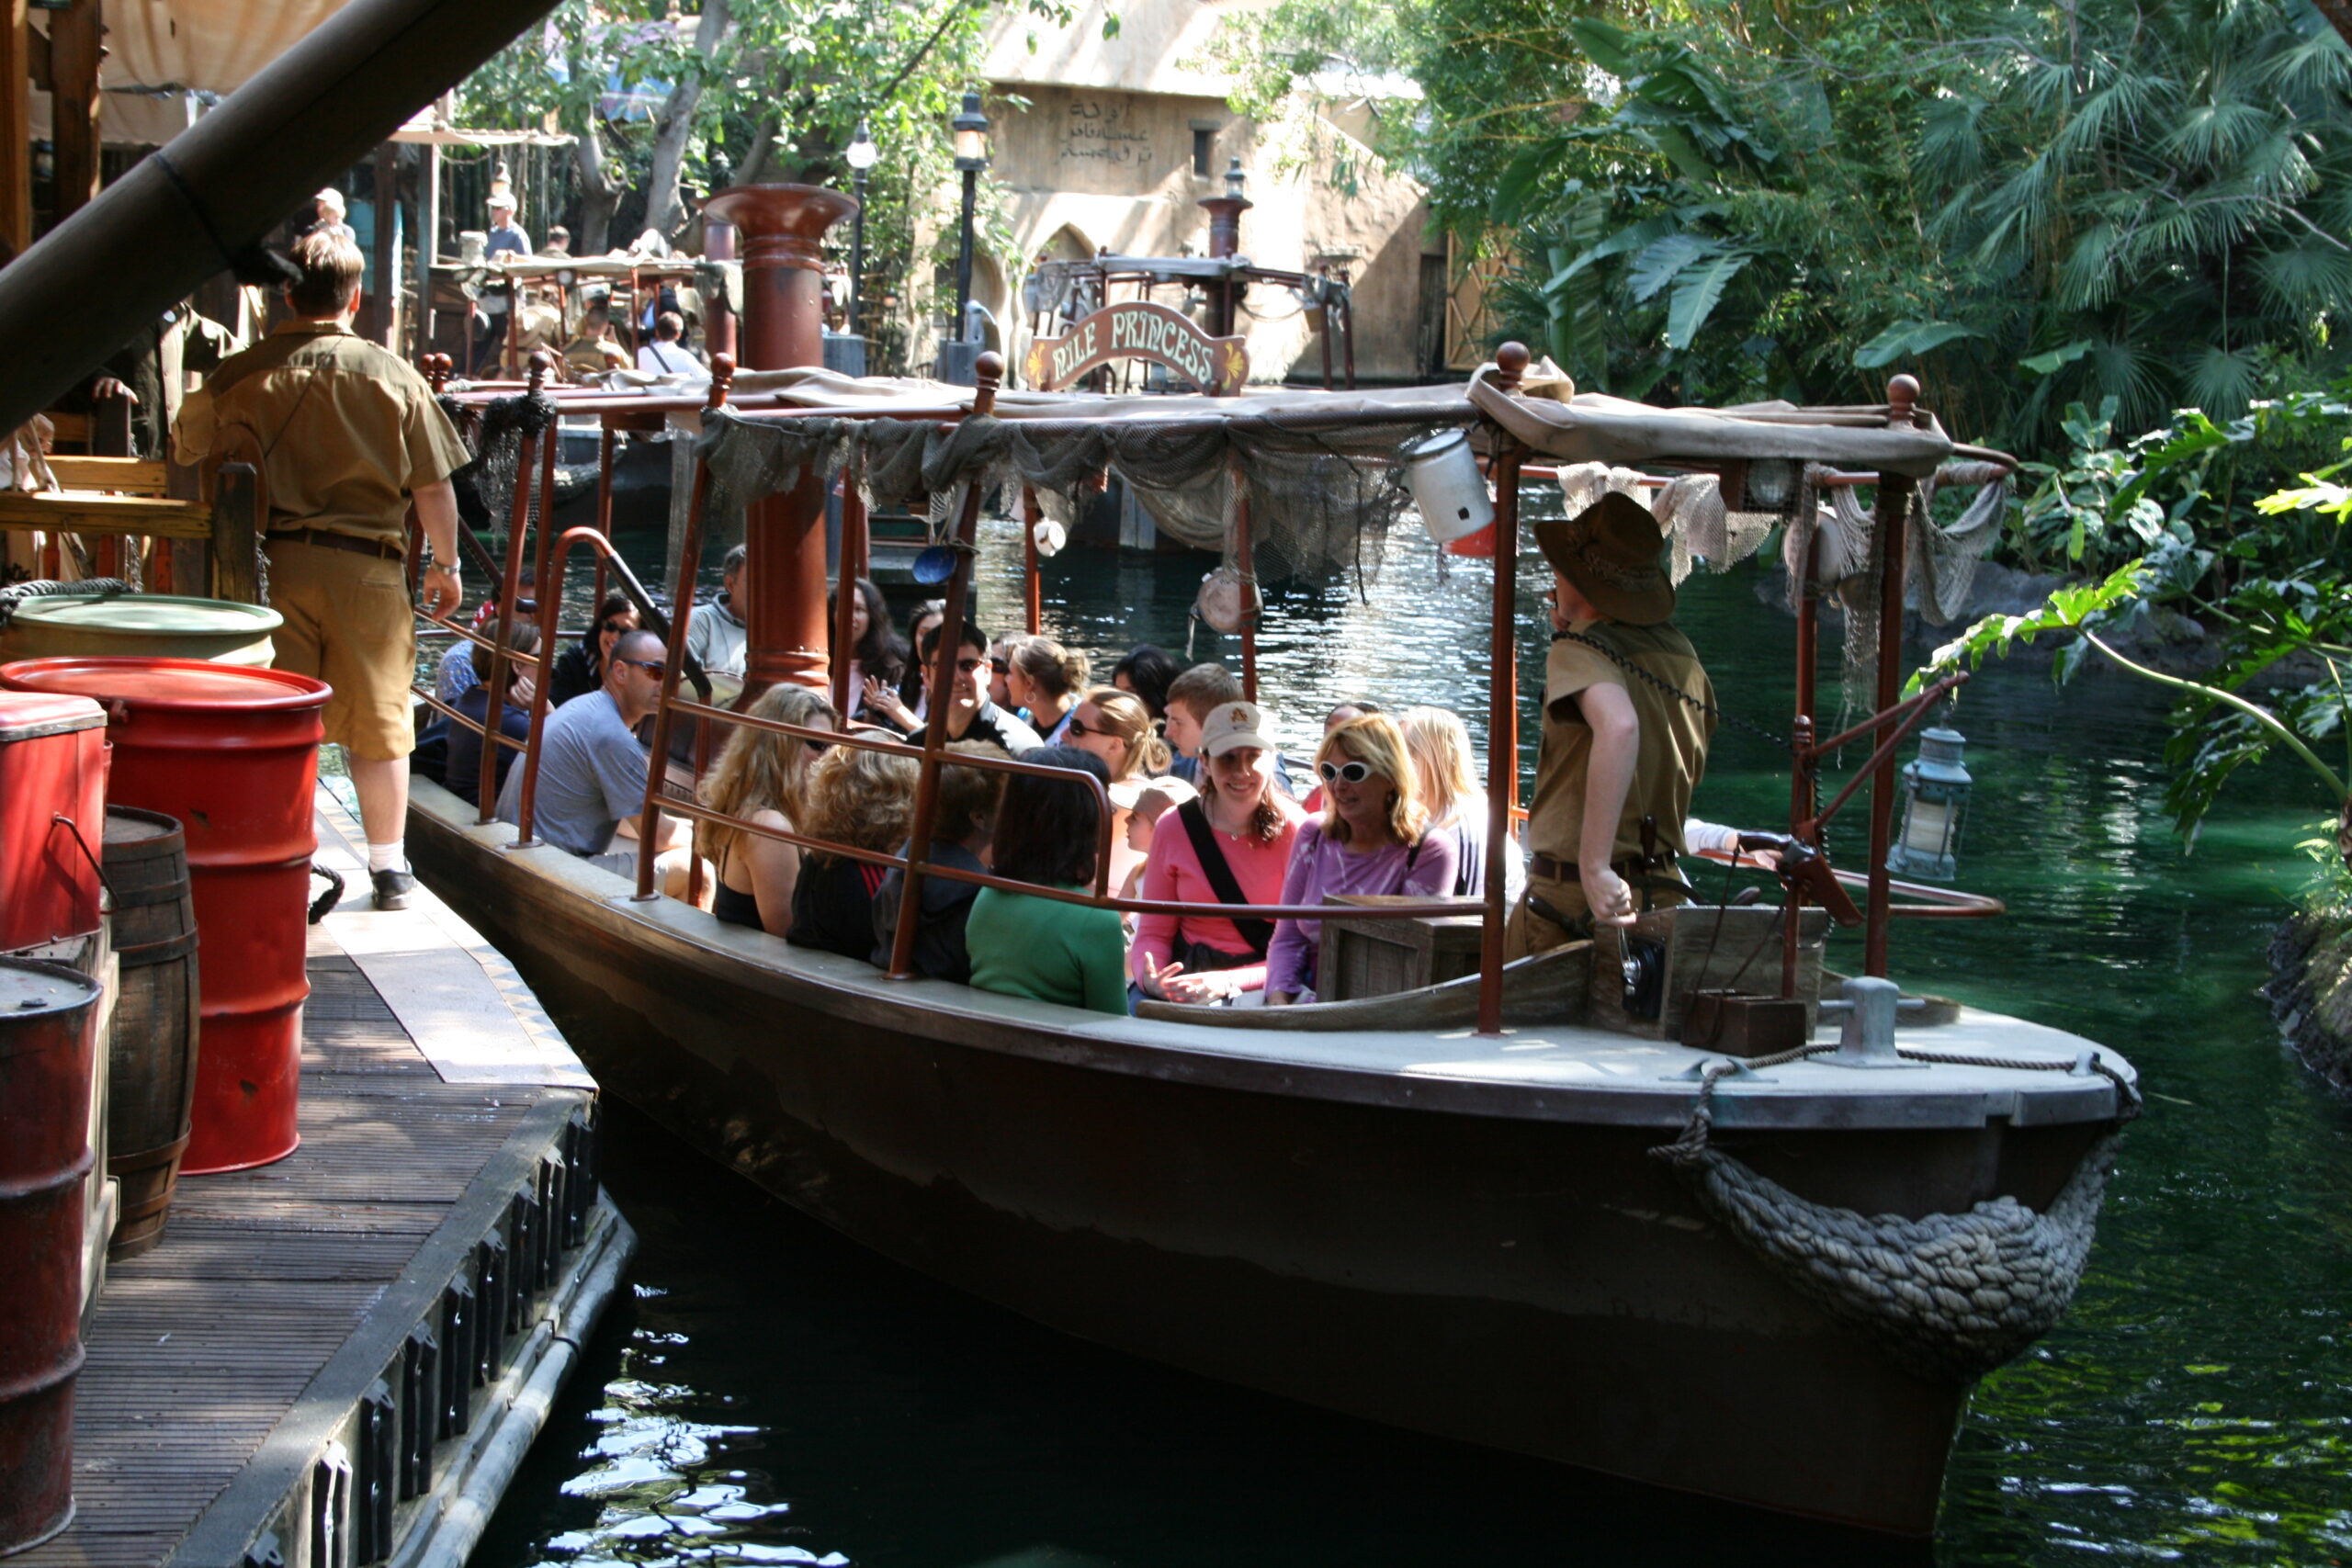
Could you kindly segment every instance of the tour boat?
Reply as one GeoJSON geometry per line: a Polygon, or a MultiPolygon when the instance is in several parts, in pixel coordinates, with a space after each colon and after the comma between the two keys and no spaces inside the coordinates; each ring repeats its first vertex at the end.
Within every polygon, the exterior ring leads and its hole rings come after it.
{"type": "MultiPolygon", "coordinates": [[[[1234,479],[1234,558],[1245,581],[1267,508],[1349,466],[1383,469],[1448,431],[1468,431],[1490,465],[1495,516],[1490,841],[1501,840],[1518,774],[1513,604],[1520,475],[1529,462],[1603,462],[1700,478],[1738,525],[1771,511],[1811,525],[1817,485],[1874,485],[1879,540],[1862,552],[1882,609],[1878,713],[1847,736],[1813,739],[1814,589],[1801,591],[1794,841],[1818,841],[1818,772],[1830,747],[1867,736],[1871,866],[1837,881],[1816,857],[1781,906],[1644,919],[1666,941],[1667,998],[1645,1021],[1623,992],[1618,938],[1504,964],[1500,856],[1479,902],[1477,973],[1411,989],[1273,1011],[1159,1006],[1117,1018],[911,977],[729,925],[546,845],[420,781],[407,842],[420,874],[514,962],[603,1086],[771,1192],[882,1254],[1064,1332],[1181,1368],[1377,1421],[1769,1509],[1907,1537],[1931,1532],[1948,1451],[1973,1382],[2051,1326],[2078,1281],[2119,1131],[2139,1102],[2132,1068],[2102,1045],[2016,1019],[1899,996],[1883,978],[1894,917],[1997,913],[1996,902],[1894,881],[1895,746],[1945,686],[1897,701],[1906,536],[1932,525],[1909,501],[1958,451],[1901,380],[1882,407],[1704,411],[1528,395],[1520,350],[1462,388],[1135,399],[963,389],[785,370],[750,376],[754,407],[731,409],[726,366],[702,418],[696,508],[670,575],[679,592],[656,753],[674,757],[674,726],[728,716],[679,693],[681,640],[706,510],[748,509],[751,684],[826,679],[821,505],[835,475],[850,473],[842,559],[859,560],[864,496],[926,489],[956,563],[947,616],[961,622],[983,492],[1018,485],[1027,506],[1090,463],[1148,490],[1234,479]],[[1700,992],[1724,986],[1739,954],[1700,936],[1729,917],[1771,943],[1790,1047],[1743,1056],[1680,1043],[1700,992]],[[1866,924],[1864,976],[1820,995],[1821,904],[1866,924]]],[[[610,548],[595,529],[571,529],[537,557],[543,647],[552,648],[567,553],[610,548]]],[[[704,816],[676,767],[649,783],[647,813],[704,816]]],[[[518,600],[529,505],[518,489],[503,603],[518,600]]],[[[942,737],[922,737],[921,844],[942,737]]],[[[774,191],[736,205],[760,258],[756,205],[792,206],[774,191]]],[[[1773,998],[1722,1000],[1761,1030],[1773,998]]]]}

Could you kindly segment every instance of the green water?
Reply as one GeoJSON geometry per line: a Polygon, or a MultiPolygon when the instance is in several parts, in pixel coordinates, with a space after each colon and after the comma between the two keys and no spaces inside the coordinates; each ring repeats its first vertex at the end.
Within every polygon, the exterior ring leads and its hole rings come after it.
{"type": "MultiPolygon", "coordinates": [[[[1938,1543],[1921,1551],[1853,1540],[1321,1415],[1075,1344],[876,1260],[710,1167],[638,1119],[616,1113],[609,1183],[645,1241],[628,1299],[617,1303],[475,1560],[486,1568],[626,1562],[855,1563],[869,1568],[1895,1562],[2061,1564],[2095,1555],[2230,1564],[2337,1563],[2352,1554],[2352,1111],[2281,1047],[2257,987],[2270,931],[2307,873],[2293,845],[2321,807],[2298,773],[2274,766],[2245,775],[2188,856],[2161,814],[2164,705],[2122,678],[2092,678],[2060,694],[2039,670],[1997,665],[1971,688],[1956,716],[1977,782],[1961,880],[2009,901],[2007,919],[1899,928],[1894,960],[1911,984],[2077,1032],[2130,1055],[2150,1091],[2148,1114],[2131,1130],[2082,1292],[2065,1325],[1978,1391],[1954,1451],[1938,1543]]],[[[1427,544],[1399,539],[1367,603],[1345,587],[1274,594],[1261,681],[1295,750],[1340,695],[1460,705],[1483,739],[1486,567],[1461,564],[1442,582],[1427,544]]],[[[1068,557],[1049,566],[1050,629],[1094,651],[1148,637],[1179,647],[1201,564],[1068,557]]],[[[1777,729],[1791,703],[1790,620],[1758,604],[1753,575],[1692,582],[1679,618],[1709,661],[1725,706],[1777,729]]],[[[1766,742],[1720,733],[1699,808],[1722,821],[1783,823],[1787,785],[1766,742]]],[[[1017,605],[1002,528],[984,559],[983,604],[1017,605]]]]}

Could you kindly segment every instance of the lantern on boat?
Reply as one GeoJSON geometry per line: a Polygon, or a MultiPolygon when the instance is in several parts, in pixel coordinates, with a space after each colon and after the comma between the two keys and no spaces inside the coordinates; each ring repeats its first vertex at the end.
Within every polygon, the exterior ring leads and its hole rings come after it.
{"type": "Polygon", "coordinates": [[[1466,429],[1442,431],[1407,448],[1404,457],[1405,479],[1427,530],[1441,545],[1464,538],[1490,526],[1497,515],[1486,479],[1470,447],[1466,429]]]}
{"type": "Polygon", "coordinates": [[[1890,852],[1886,868],[1894,874],[1950,881],[1956,874],[1955,853],[1973,780],[1962,763],[1964,738],[1955,730],[1939,727],[1923,730],[1918,756],[1903,769],[1904,816],[1901,829],[1890,852]]]}

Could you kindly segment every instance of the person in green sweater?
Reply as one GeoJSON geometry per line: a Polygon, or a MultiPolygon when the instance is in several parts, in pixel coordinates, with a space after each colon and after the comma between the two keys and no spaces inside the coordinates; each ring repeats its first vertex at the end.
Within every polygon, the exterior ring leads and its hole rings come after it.
{"type": "MultiPolygon", "coordinates": [[[[966,929],[973,987],[1124,1016],[1127,1013],[1125,940],[1120,918],[1113,910],[984,887],[974,900],[966,929]]],[[[1091,891],[1096,875],[1106,768],[1100,758],[1072,746],[1047,746],[1027,752],[1021,761],[1069,771],[1065,778],[1017,773],[1009,776],[996,818],[990,848],[990,869],[1000,877],[1077,891],[1091,891]]]]}

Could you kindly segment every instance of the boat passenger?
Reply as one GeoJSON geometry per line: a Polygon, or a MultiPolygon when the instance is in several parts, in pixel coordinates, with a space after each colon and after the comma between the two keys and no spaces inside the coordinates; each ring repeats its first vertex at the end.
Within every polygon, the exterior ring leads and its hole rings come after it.
{"type": "MultiPolygon", "coordinates": [[[[985,633],[967,623],[963,628],[957,651],[947,724],[947,739],[988,740],[1017,757],[1043,744],[1035,729],[986,697],[981,682],[989,640],[985,633]]],[[[868,703],[877,720],[910,735],[926,722],[929,715],[911,712],[876,682],[867,682],[868,703]]],[[[928,676],[932,671],[940,629],[935,624],[925,629],[918,645],[917,665],[928,676]]]]}
{"type": "MultiPolygon", "coordinates": [[[[1328,801],[1324,813],[1301,825],[1279,902],[1297,906],[1319,905],[1332,895],[1447,897],[1454,885],[1456,849],[1452,836],[1430,830],[1405,739],[1393,718],[1374,713],[1343,723],[1324,739],[1315,761],[1328,801]]],[[[1265,1003],[1273,1007],[1312,998],[1319,956],[1319,921],[1279,920],[1269,949],[1265,1003]]]]}
{"type": "MultiPolygon", "coordinates": [[[[1124,931],[1118,915],[1109,909],[987,887],[975,897],[967,927],[973,987],[1122,1016],[1128,1012],[1124,931]]],[[[1092,777],[1012,774],[1007,781],[991,842],[990,868],[1001,877],[1073,891],[1091,891],[1097,871],[1102,801],[1094,785],[1109,782],[1102,759],[1071,746],[1036,748],[1024,760],[1092,777]]]]}
{"type": "MultiPolygon", "coordinates": [[[[944,600],[933,599],[919,603],[910,614],[902,640],[910,650],[924,645],[927,631],[944,621],[944,600]]],[[[899,679],[896,694],[904,708],[918,718],[923,716],[927,671],[910,660],[899,679]]],[[[867,705],[874,705],[870,693],[867,705]]],[[[887,721],[898,726],[894,718],[887,721]]]]}
{"type": "Polygon", "coordinates": [[[1169,773],[1203,790],[1207,784],[1201,773],[1201,738],[1205,718],[1223,705],[1244,701],[1240,681],[1219,664],[1205,662],[1187,668],[1172,680],[1167,691],[1164,734],[1174,756],[1169,773]]]}
{"type": "Polygon", "coordinates": [[[1545,519],[1534,530],[1555,573],[1540,758],[1528,827],[1530,884],[1510,921],[1505,950],[1513,958],[1551,950],[1585,935],[1588,924],[1630,925],[1645,908],[1682,904],[1690,891],[1676,864],[1690,799],[1702,775],[1713,721],[1712,685],[1689,639],[1671,624],[1676,592],[1660,564],[1663,537],[1650,509],[1630,497],[1611,491],[1573,518],[1545,519]]]}
{"type": "MultiPolygon", "coordinates": [[[[1015,634],[999,637],[990,646],[989,651],[989,691],[990,702],[1006,710],[1020,712],[1011,694],[1009,681],[1013,649],[1024,638],[1023,635],[1015,634]]],[[[1019,713],[1025,723],[1028,716],[1024,713],[1019,713]]]]}
{"type": "MultiPolygon", "coordinates": [[[[808,772],[822,746],[772,731],[740,726],[733,729],[715,766],[697,789],[702,804],[760,827],[794,830],[806,815],[803,803],[808,772]]],[[[803,858],[798,846],[722,824],[706,823],[700,828],[698,852],[715,863],[713,914],[718,919],[784,936],[792,924],[794,892],[803,858]]],[[[813,729],[833,729],[837,718],[829,700],[807,687],[784,682],[765,689],[747,710],[750,716],[813,729]]]]}
{"type": "MultiPolygon", "coordinates": [[[[912,757],[863,747],[834,746],[810,770],[806,789],[803,830],[810,837],[876,853],[897,853],[908,839],[920,767],[912,757]]],[[[786,934],[790,942],[866,961],[874,947],[873,904],[888,867],[846,855],[811,850],[807,856],[793,894],[791,923],[786,934]]]]}
{"type": "MultiPolygon", "coordinates": [[[[867,718],[867,706],[863,696],[867,679],[876,680],[884,688],[895,688],[905,671],[909,650],[889,621],[887,604],[878,586],[867,578],[852,579],[854,595],[852,606],[850,663],[847,691],[853,695],[853,717],[867,718]]],[[[836,626],[838,586],[828,593],[827,626],[836,626]]]]}
{"type": "MultiPolygon", "coordinates": [[[[1154,831],[1141,897],[1153,901],[1264,905],[1280,903],[1304,815],[1299,807],[1272,784],[1273,747],[1261,707],[1237,700],[1212,712],[1200,741],[1210,786],[1197,799],[1182,805],[1154,831]]],[[[1170,1001],[1229,1003],[1265,988],[1272,921],[1147,914],[1140,917],[1131,964],[1140,994],[1170,1001]]]]}
{"type": "Polygon", "coordinates": [[[596,618],[572,647],[567,648],[557,660],[549,679],[549,705],[560,708],[574,699],[603,688],[605,682],[605,666],[618,637],[639,626],[639,611],[626,593],[616,591],[606,594],[600,604],[596,618]]]}
{"type": "MultiPolygon", "coordinates": [[[[485,280],[470,311],[474,333],[467,371],[469,377],[481,375],[486,359],[493,368],[504,353],[509,303],[508,287],[503,280],[485,280]]],[[[516,202],[510,191],[493,190],[487,201],[489,219],[484,249],[485,259],[492,260],[504,253],[528,257],[533,252],[529,237],[515,222],[516,202]]]]}
{"type": "Polygon", "coordinates": [[[686,648],[706,672],[741,677],[745,671],[748,629],[741,606],[740,592],[747,548],[741,542],[729,548],[722,560],[722,587],[710,602],[695,604],[689,623],[686,648]]]}
{"type": "Polygon", "coordinates": [[[290,315],[254,347],[231,356],[183,401],[173,427],[175,451],[183,463],[257,449],[269,513],[263,523],[272,604],[283,620],[271,636],[277,669],[322,679],[333,688],[322,715],[325,739],[342,745],[359,801],[376,908],[402,908],[414,887],[403,851],[410,757],[414,749],[415,613],[437,618],[459,608],[457,502],[449,476],[471,458],[424,378],[402,359],[352,334],[363,260],[354,244],[328,231],[297,239],[290,257],[300,276],[284,291],[290,315]],[[432,551],[419,605],[413,603],[403,570],[412,506],[432,551]]]}
{"type": "MultiPolygon", "coordinates": [[[[1005,773],[975,767],[943,766],[939,772],[936,811],[928,858],[931,864],[974,872],[985,871],[1005,773]]],[[[968,985],[972,968],[967,940],[968,919],[978,885],[927,875],[922,882],[912,963],[917,975],[968,985]]],[[[873,904],[874,964],[887,968],[891,959],[904,883],[904,872],[891,867],[882,880],[873,904]]],[[[948,747],[952,753],[1004,758],[1008,753],[988,742],[962,741],[948,747]]]]}
{"type": "Polygon", "coordinates": [[[564,349],[565,370],[575,378],[595,378],[611,369],[629,367],[631,357],[613,335],[608,300],[600,298],[586,305],[581,319],[577,335],[564,349]]]}
{"type": "Polygon", "coordinates": [[[1027,716],[1028,722],[1046,744],[1060,745],[1069,740],[1068,725],[1090,675],[1089,661],[1083,654],[1069,649],[1052,638],[1040,636],[1023,638],[1012,649],[1005,682],[1014,705],[1027,716]]]}
{"type": "MultiPolygon", "coordinates": [[[[488,685],[478,681],[452,705],[472,724],[453,723],[449,726],[444,772],[444,785],[468,804],[479,806],[483,733],[472,726],[486,725],[491,705],[488,685]]],[[[504,693],[498,721],[500,733],[516,741],[527,741],[537,670],[511,657],[504,670],[504,693]]],[[[511,654],[527,658],[537,653],[540,631],[533,621],[518,621],[510,627],[506,645],[511,654]]],[[[520,751],[501,745],[493,761],[493,800],[520,751]]]]}
{"type": "Polygon", "coordinates": [[[1139,699],[1111,687],[1090,690],[1072,708],[1064,725],[1067,743],[1102,758],[1110,774],[1109,795],[1114,807],[1112,886],[1123,888],[1142,858],[1127,845],[1129,819],[1147,779],[1165,773],[1170,756],[1139,699]]]}
{"type": "Polygon", "coordinates": [[[1165,718],[1169,686],[1185,668],[1175,657],[1154,645],[1143,644],[1131,649],[1114,667],[1111,684],[1139,698],[1155,721],[1165,718]]]}
{"type": "MultiPolygon", "coordinates": [[[[547,842],[625,876],[636,875],[638,821],[646,789],[650,751],[635,734],[636,726],[653,711],[661,694],[665,650],[661,639],[647,630],[625,630],[616,638],[605,664],[604,686],[553,712],[545,722],[538,747],[533,832],[547,842]]],[[[660,886],[673,886],[684,879],[687,824],[677,817],[663,818],[660,886]]],[[[505,822],[519,823],[519,798],[525,770],[511,770],[498,796],[497,818],[505,822]]]]}
{"type": "MultiPolygon", "coordinates": [[[[1484,897],[1488,823],[1487,802],[1477,777],[1471,740],[1463,720],[1452,711],[1429,705],[1406,708],[1397,717],[1416,770],[1416,779],[1433,832],[1450,833],[1457,846],[1456,876],[1452,892],[1457,897],[1484,897]]],[[[1525,886],[1525,863],[1515,837],[1510,841],[1505,863],[1506,910],[1516,903],[1525,886]]]]}
{"type": "MultiPolygon", "coordinates": [[[[1120,897],[1126,898],[1143,898],[1142,883],[1158,827],[1168,812],[1198,798],[1198,793],[1182,781],[1167,775],[1147,782],[1137,795],[1135,806],[1126,815],[1125,843],[1132,854],[1134,867],[1119,886],[1120,897]]],[[[1131,946],[1136,925],[1136,917],[1122,914],[1130,931],[1131,946]]]]}
{"type": "Polygon", "coordinates": [[[713,378],[710,371],[696,355],[683,344],[684,322],[682,313],[665,310],[654,319],[652,339],[641,344],[637,351],[637,369],[690,388],[706,387],[713,378]]]}
{"type": "MultiPolygon", "coordinates": [[[[1342,724],[1359,717],[1385,711],[1379,704],[1366,699],[1347,699],[1328,710],[1323,721],[1322,732],[1326,738],[1342,724]]],[[[1309,815],[1319,815],[1324,809],[1324,791],[1319,783],[1313,783],[1301,800],[1302,808],[1309,815]]]]}

